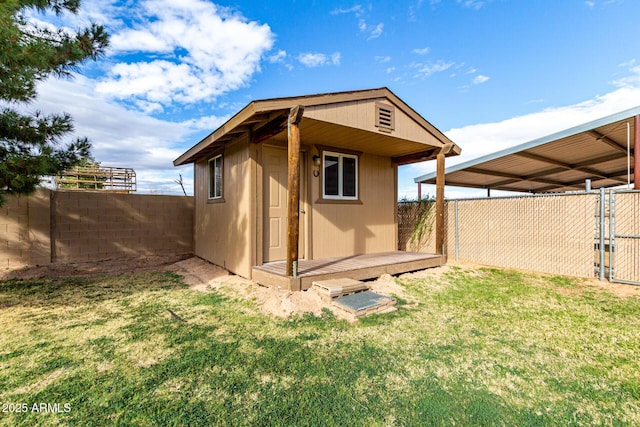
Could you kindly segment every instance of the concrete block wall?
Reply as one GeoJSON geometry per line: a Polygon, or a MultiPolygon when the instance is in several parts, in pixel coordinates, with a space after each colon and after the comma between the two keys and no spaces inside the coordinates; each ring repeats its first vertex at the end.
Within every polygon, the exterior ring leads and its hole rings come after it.
{"type": "Polygon", "coordinates": [[[54,246],[52,253],[53,262],[67,262],[86,261],[133,256],[192,253],[193,249],[193,198],[180,196],[142,195],[89,192],[59,191],[54,193],[55,222],[53,226],[54,246]]]}
{"type": "Polygon", "coordinates": [[[51,257],[50,226],[50,192],[46,190],[40,190],[30,197],[7,197],[6,202],[0,209],[0,268],[14,268],[26,265],[46,264],[50,262],[51,257]]]}
{"type": "Polygon", "coordinates": [[[148,255],[185,254],[193,252],[193,197],[153,195],[121,194],[98,192],[58,191],[41,190],[31,197],[9,197],[6,204],[0,208],[0,266],[13,268],[28,265],[38,265],[61,262],[77,262],[148,255]]]}

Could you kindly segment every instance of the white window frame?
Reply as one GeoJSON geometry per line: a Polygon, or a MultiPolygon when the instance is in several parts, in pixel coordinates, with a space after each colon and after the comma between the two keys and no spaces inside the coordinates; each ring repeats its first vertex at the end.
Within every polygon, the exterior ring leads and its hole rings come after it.
{"type": "Polygon", "coordinates": [[[208,160],[208,200],[215,200],[222,199],[223,195],[224,176],[223,161],[223,156],[224,155],[220,154],[208,160]],[[219,164],[220,172],[219,174],[221,182],[220,189],[220,194],[215,193],[218,187],[216,184],[216,177],[219,175],[215,172],[217,167],[215,161],[220,158],[220,166],[219,164]],[[214,162],[213,169],[213,177],[212,174],[212,162],[214,162]]]}
{"type": "Polygon", "coordinates": [[[322,154],[322,195],[323,199],[336,200],[358,200],[359,180],[359,158],[357,155],[327,151],[323,151],[322,154]],[[326,156],[338,157],[338,195],[326,195],[326,183],[325,162],[326,156]],[[355,159],[355,196],[343,196],[343,159],[348,158],[355,159]]]}

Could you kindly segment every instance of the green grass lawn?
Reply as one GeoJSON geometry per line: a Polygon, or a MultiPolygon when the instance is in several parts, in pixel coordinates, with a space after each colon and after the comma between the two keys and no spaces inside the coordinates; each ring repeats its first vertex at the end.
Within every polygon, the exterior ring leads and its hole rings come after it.
{"type": "Polygon", "coordinates": [[[640,425],[640,297],[620,297],[587,283],[560,277],[547,277],[495,269],[454,269],[429,279],[399,279],[407,292],[397,312],[368,317],[353,325],[337,319],[327,310],[322,317],[308,316],[285,320],[264,316],[253,302],[225,294],[191,292],[176,273],[162,272],[91,278],[12,280],[0,282],[0,425],[163,426],[227,425],[364,426],[387,425],[472,425],[536,426],[541,425],[640,425]],[[24,403],[27,412],[14,412],[24,403]],[[171,316],[168,308],[186,321],[171,316]]]}

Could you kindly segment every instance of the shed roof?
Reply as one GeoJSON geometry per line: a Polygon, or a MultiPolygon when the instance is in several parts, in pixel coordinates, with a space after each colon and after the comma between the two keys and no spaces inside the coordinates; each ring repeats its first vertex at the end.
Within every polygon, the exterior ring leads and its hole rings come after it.
{"type": "MultiPolygon", "coordinates": [[[[627,183],[627,144],[629,135],[630,155],[631,165],[633,165],[634,127],[633,117],[640,114],[640,106],[538,139],[447,168],[445,172],[446,185],[475,188],[486,188],[510,191],[538,193],[573,191],[584,189],[586,179],[591,179],[593,188],[618,186],[627,183]],[[628,133],[627,123],[630,124],[628,133]]],[[[415,183],[435,184],[435,172],[414,178],[415,183]]],[[[630,179],[632,183],[634,178],[632,173],[630,179]]]]}
{"type": "Polygon", "coordinates": [[[287,119],[290,109],[298,105],[314,108],[342,104],[352,102],[383,99],[392,104],[409,117],[422,128],[429,137],[422,140],[410,140],[381,132],[377,133],[339,123],[313,118],[305,111],[300,127],[303,143],[307,135],[313,136],[314,143],[335,146],[392,157],[397,164],[405,164],[434,158],[440,148],[451,143],[453,147],[447,155],[456,155],[460,153],[460,148],[441,132],[387,88],[383,88],[259,100],[251,102],[225,123],[173,161],[175,166],[191,163],[202,157],[209,155],[240,136],[248,133],[251,141],[257,143],[272,138],[286,140],[286,131],[287,119]],[[339,132],[345,142],[336,143],[336,132],[339,132]]]}

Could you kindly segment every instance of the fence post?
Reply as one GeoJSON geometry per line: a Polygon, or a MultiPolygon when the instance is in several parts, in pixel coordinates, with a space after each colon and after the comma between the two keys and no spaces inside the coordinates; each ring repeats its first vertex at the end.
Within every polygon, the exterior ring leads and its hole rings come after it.
{"type": "Polygon", "coordinates": [[[611,189],[609,191],[609,274],[608,278],[610,282],[614,282],[615,268],[615,249],[616,241],[615,243],[616,200],[616,194],[615,190],[611,189]]]}
{"type": "Polygon", "coordinates": [[[459,237],[458,216],[458,201],[456,198],[455,203],[455,251],[456,261],[460,260],[459,259],[459,237]]]}
{"type": "Polygon", "coordinates": [[[600,208],[599,223],[600,227],[599,250],[600,254],[599,273],[599,279],[604,282],[605,276],[605,216],[605,188],[601,186],[600,191],[600,208]]]}

